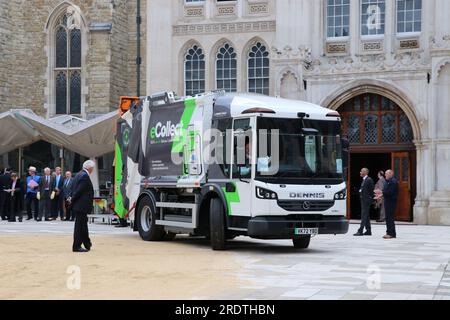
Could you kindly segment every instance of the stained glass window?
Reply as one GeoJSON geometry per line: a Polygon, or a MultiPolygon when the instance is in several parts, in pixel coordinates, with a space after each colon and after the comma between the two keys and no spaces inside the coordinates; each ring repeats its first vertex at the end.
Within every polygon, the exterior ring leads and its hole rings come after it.
{"type": "Polygon", "coordinates": [[[74,29],[70,31],[71,38],[70,49],[71,50],[70,55],[70,66],[73,67],[81,67],[81,31],[78,29],[74,29]]]}
{"type": "Polygon", "coordinates": [[[403,159],[402,157],[402,162],[401,167],[402,165],[401,181],[404,182],[408,182],[409,178],[409,159],[405,157],[403,159]]]}
{"type": "Polygon", "coordinates": [[[365,143],[370,144],[377,144],[378,142],[378,116],[376,115],[370,114],[365,116],[365,143]]]}
{"type": "Polygon", "coordinates": [[[81,114],[81,78],[82,56],[82,36],[80,28],[75,22],[73,10],[68,10],[65,14],[61,16],[55,30],[55,114],[81,114]]]}
{"type": "Polygon", "coordinates": [[[59,71],[56,76],[56,81],[55,79],[56,87],[56,114],[66,114],[67,112],[67,82],[66,73],[63,71],[59,71]]]}
{"type": "Polygon", "coordinates": [[[63,68],[67,67],[67,33],[66,29],[62,26],[61,26],[57,29],[56,34],[56,67],[59,68],[63,68]]]}
{"type": "Polygon", "coordinates": [[[386,114],[382,115],[382,143],[395,143],[396,141],[396,130],[395,115],[393,114],[386,114]]]}
{"type": "Polygon", "coordinates": [[[403,142],[409,142],[413,140],[413,134],[411,125],[407,116],[405,115],[407,114],[403,114],[401,115],[400,116],[400,141],[403,142]]]}
{"type": "Polygon", "coordinates": [[[216,67],[216,89],[222,89],[228,92],[233,92],[237,91],[237,63],[236,54],[233,48],[229,44],[225,44],[224,46],[220,48],[217,54],[216,67]]]}
{"type": "Polygon", "coordinates": [[[269,53],[264,45],[258,42],[251,49],[249,53],[248,60],[248,92],[259,93],[269,95],[269,53]]]}
{"type": "Polygon", "coordinates": [[[201,93],[205,91],[205,56],[202,49],[199,46],[195,45],[188,50],[185,59],[185,95],[195,95],[201,93]]]}
{"type": "Polygon", "coordinates": [[[348,134],[349,142],[352,143],[359,143],[360,141],[360,117],[358,116],[350,116],[348,120],[348,134]]]}
{"type": "Polygon", "coordinates": [[[73,114],[80,114],[81,112],[81,75],[79,71],[73,71],[71,75],[70,83],[71,87],[70,88],[70,113],[73,114]]]}
{"type": "Polygon", "coordinates": [[[362,94],[351,99],[344,103],[338,110],[343,119],[344,131],[346,130],[349,137],[349,141],[353,144],[392,144],[396,143],[405,144],[411,144],[414,138],[411,124],[408,118],[401,108],[393,101],[380,95],[366,93],[368,94],[362,94]]]}
{"type": "Polygon", "coordinates": [[[394,161],[394,174],[397,180],[398,179],[399,181],[400,169],[400,161],[401,159],[399,158],[395,158],[394,161]]]}

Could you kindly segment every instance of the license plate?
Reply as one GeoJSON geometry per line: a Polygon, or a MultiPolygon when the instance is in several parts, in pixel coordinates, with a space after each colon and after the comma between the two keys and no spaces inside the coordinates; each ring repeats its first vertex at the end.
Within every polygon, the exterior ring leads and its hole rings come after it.
{"type": "Polygon", "coordinates": [[[295,231],[295,235],[317,235],[319,231],[319,229],[318,228],[296,228],[295,231]]]}

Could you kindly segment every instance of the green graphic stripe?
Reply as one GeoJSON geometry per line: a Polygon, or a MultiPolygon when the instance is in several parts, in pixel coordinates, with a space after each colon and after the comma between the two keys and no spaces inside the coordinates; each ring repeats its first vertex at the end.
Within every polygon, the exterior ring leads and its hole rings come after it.
{"type": "Polygon", "coordinates": [[[229,209],[229,215],[232,215],[232,209],[231,204],[234,203],[240,203],[240,199],[238,190],[236,185],[233,181],[233,184],[235,188],[235,192],[228,192],[226,191],[226,187],[223,187],[222,189],[225,195],[227,203],[227,205],[229,209]]]}
{"type": "Polygon", "coordinates": [[[175,136],[173,141],[171,153],[179,153],[183,151],[183,148],[185,144],[186,134],[187,130],[196,107],[196,102],[195,98],[191,98],[193,99],[189,99],[185,100],[185,107],[182,115],[180,121],[182,124],[182,130],[181,135],[175,136]]]}
{"type": "Polygon", "coordinates": [[[124,206],[123,200],[123,196],[120,189],[122,181],[123,176],[122,175],[122,169],[123,165],[122,158],[122,153],[119,145],[116,140],[115,147],[115,174],[114,197],[114,203],[115,205],[114,210],[122,219],[127,212],[127,210],[124,206]]]}

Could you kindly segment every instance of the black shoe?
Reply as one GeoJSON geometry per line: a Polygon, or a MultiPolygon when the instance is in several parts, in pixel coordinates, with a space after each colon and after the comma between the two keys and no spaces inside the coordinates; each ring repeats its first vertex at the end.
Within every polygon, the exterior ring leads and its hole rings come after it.
{"type": "Polygon", "coordinates": [[[89,251],[81,247],[79,248],[73,249],[73,252],[79,252],[84,253],[82,252],[87,252],[89,251]]]}
{"type": "Polygon", "coordinates": [[[21,219],[19,219],[19,222],[23,222],[23,220],[21,219]]]}
{"type": "Polygon", "coordinates": [[[85,249],[88,251],[90,251],[92,247],[92,244],[88,245],[85,245],[85,249]]]}
{"type": "Polygon", "coordinates": [[[362,232],[358,232],[353,235],[355,236],[363,236],[364,234],[362,232]]]}
{"type": "Polygon", "coordinates": [[[32,217],[28,217],[26,220],[28,221],[29,220],[34,219],[32,217]]]}
{"type": "Polygon", "coordinates": [[[38,222],[41,222],[43,220],[39,218],[35,220],[38,222]]]}
{"type": "Polygon", "coordinates": [[[51,221],[51,219],[46,218],[45,221],[51,221]]]}
{"type": "Polygon", "coordinates": [[[372,233],[370,232],[366,232],[362,235],[367,236],[372,236],[372,233]]]}

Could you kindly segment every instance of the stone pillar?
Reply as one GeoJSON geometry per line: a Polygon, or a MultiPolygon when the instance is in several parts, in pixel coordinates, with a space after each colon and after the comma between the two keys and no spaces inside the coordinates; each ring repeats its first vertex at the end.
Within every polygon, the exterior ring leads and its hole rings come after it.
{"type": "Polygon", "coordinates": [[[415,204],[413,210],[413,222],[417,224],[424,225],[428,224],[428,217],[429,195],[427,184],[429,185],[429,182],[426,177],[430,178],[427,172],[427,167],[429,151],[429,147],[427,144],[420,142],[416,142],[417,166],[416,173],[417,171],[417,195],[415,200],[415,204]]]}

